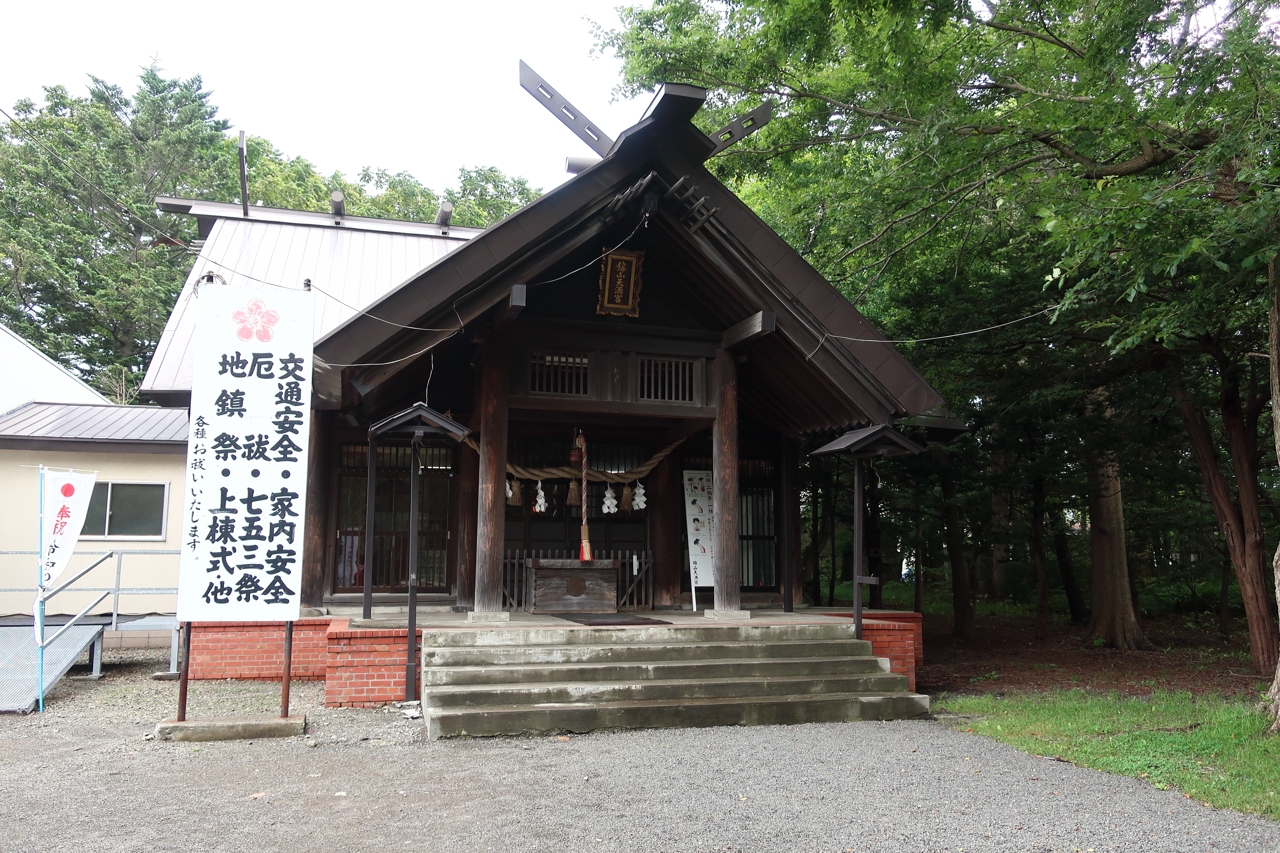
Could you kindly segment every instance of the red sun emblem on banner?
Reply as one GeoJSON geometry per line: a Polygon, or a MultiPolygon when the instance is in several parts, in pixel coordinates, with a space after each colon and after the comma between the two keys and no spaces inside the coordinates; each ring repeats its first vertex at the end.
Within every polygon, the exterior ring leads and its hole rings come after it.
{"type": "Polygon", "coordinates": [[[273,326],[279,322],[281,316],[274,310],[269,310],[260,299],[252,299],[247,306],[247,310],[236,310],[231,317],[239,327],[237,331],[237,337],[241,340],[246,342],[256,337],[261,342],[269,342],[274,336],[273,326]]]}
{"type": "Polygon", "coordinates": [[[67,498],[72,497],[75,493],[75,487],[70,483],[64,483],[60,490],[62,495],[67,498]]]}

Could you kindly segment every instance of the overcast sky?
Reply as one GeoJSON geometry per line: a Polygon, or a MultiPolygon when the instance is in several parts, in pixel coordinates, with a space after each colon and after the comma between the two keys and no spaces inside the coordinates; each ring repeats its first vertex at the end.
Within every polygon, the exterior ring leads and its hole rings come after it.
{"type": "Polygon", "coordinates": [[[564,156],[593,153],[518,86],[518,60],[524,59],[601,128],[614,136],[638,119],[649,98],[614,102],[612,92],[620,78],[620,64],[610,56],[593,56],[592,22],[609,29],[617,26],[616,6],[636,0],[422,0],[418,2],[280,3],[228,0],[212,3],[94,2],[34,2],[6,4],[5,29],[11,36],[0,53],[0,101],[7,109],[23,96],[39,101],[43,86],[59,84],[83,95],[91,73],[133,92],[139,70],[154,58],[168,76],[201,75],[223,118],[252,135],[265,137],[290,156],[306,156],[324,173],[339,169],[351,176],[364,165],[409,171],[437,192],[455,183],[459,166],[495,166],[546,190],[565,180],[564,156]]]}

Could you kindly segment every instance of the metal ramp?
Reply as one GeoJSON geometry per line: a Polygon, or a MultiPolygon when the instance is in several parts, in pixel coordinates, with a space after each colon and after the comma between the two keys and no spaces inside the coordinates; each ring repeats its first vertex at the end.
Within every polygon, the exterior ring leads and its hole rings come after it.
{"type": "MultiPolygon", "coordinates": [[[[0,627],[0,712],[15,712],[26,713],[34,710],[38,702],[37,685],[37,666],[38,648],[32,626],[22,627],[0,627]]],[[[100,670],[103,625],[72,625],[45,649],[44,678],[45,695],[64,676],[88,647],[95,646],[92,658],[96,675],[100,670]]]]}

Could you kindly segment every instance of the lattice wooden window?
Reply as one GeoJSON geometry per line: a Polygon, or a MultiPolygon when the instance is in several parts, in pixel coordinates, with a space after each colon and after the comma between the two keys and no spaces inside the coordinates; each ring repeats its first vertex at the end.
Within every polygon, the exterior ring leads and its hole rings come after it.
{"type": "Polygon", "coordinates": [[[589,396],[589,356],[573,354],[536,352],[532,354],[530,370],[530,392],[537,393],[585,396],[589,396]]]}
{"type": "Polygon", "coordinates": [[[691,360],[647,357],[639,357],[638,362],[637,389],[639,399],[669,402],[684,402],[691,403],[695,401],[694,373],[695,362],[691,360]]]}

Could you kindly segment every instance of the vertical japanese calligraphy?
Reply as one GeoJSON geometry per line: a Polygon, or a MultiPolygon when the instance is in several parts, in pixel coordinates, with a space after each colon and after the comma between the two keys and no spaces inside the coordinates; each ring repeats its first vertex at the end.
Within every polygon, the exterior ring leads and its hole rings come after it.
{"type": "Polygon", "coordinates": [[[311,395],[314,298],[309,291],[259,291],[224,286],[204,288],[199,293],[178,601],[179,621],[282,621],[298,619],[311,395]]]}
{"type": "Polygon", "coordinates": [[[639,316],[639,299],[642,282],[641,271],[644,255],[642,251],[615,251],[605,253],[602,264],[597,313],[635,318],[639,316]]]}
{"type": "Polygon", "coordinates": [[[715,530],[712,481],[712,471],[684,470],[683,475],[683,485],[691,577],[693,587],[714,586],[714,534],[715,530]]]}

